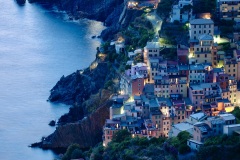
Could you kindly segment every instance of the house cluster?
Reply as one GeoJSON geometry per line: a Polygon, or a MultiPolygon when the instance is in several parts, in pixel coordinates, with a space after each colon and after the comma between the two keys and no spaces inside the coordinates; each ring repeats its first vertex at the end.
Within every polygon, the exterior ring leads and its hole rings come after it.
{"type": "Polygon", "coordinates": [[[212,136],[223,135],[221,134],[232,135],[235,131],[238,135],[239,134],[240,128],[240,124],[236,124],[236,117],[231,114],[227,113],[223,114],[219,114],[218,116],[204,118],[205,115],[199,115],[203,113],[198,113],[198,115],[194,115],[190,116],[186,123],[189,123],[189,125],[192,125],[191,130],[187,130],[192,136],[194,138],[192,138],[187,141],[187,145],[192,149],[194,150],[198,150],[203,143],[204,143],[206,139],[212,136]]]}
{"type": "Polygon", "coordinates": [[[141,10],[147,8],[149,8],[156,9],[160,0],[125,0],[125,2],[127,9],[132,9],[141,10]]]}
{"type": "MultiPolygon", "coordinates": [[[[194,18],[193,14],[192,13],[192,6],[200,6],[203,4],[199,4],[199,0],[179,0],[176,4],[172,6],[172,10],[170,14],[170,16],[171,22],[178,21],[184,23],[194,18]]],[[[239,13],[240,7],[240,0],[217,0],[216,3],[216,15],[221,19],[232,20],[239,21],[240,19],[240,11],[239,13]]],[[[210,18],[210,15],[208,14],[203,14],[205,18],[210,18]]]]}
{"type": "Polygon", "coordinates": [[[240,7],[240,0],[217,0],[217,9],[219,17],[219,18],[223,19],[234,20],[239,21],[240,19],[240,11],[239,13],[240,7]]]}
{"type": "MultiPolygon", "coordinates": [[[[110,109],[110,118],[106,120],[103,130],[103,145],[106,146],[112,140],[113,134],[122,129],[127,129],[132,135],[132,137],[145,137],[149,138],[156,137],[170,137],[175,136],[182,131],[187,131],[194,137],[188,141],[188,145],[193,149],[198,149],[208,137],[221,134],[226,134],[230,135],[234,132],[240,132],[240,125],[236,123],[236,118],[228,112],[233,111],[234,107],[240,104],[240,91],[237,86],[240,81],[240,47],[238,43],[234,44],[236,49],[229,53],[225,53],[222,46],[218,45],[219,35],[212,19],[192,19],[189,24],[189,41],[188,45],[177,44],[177,60],[165,60],[162,54],[162,50],[166,47],[160,47],[160,42],[147,42],[146,46],[142,49],[138,49],[133,52],[129,52],[128,55],[131,60],[126,63],[130,66],[121,77],[119,95],[113,96],[114,102],[110,109]],[[143,56],[143,62],[134,64],[134,57],[140,54],[143,56]]],[[[193,11],[185,9],[183,13],[181,9],[188,5],[192,5],[193,0],[179,0],[178,4],[173,7],[180,15],[181,21],[187,21],[190,19],[189,15],[193,11]]],[[[236,40],[240,39],[237,35],[234,35],[236,40]]],[[[173,16],[173,21],[179,17],[173,16]]],[[[225,4],[231,1],[224,0],[225,4]]],[[[223,1],[218,0],[218,4],[223,1]]]]}

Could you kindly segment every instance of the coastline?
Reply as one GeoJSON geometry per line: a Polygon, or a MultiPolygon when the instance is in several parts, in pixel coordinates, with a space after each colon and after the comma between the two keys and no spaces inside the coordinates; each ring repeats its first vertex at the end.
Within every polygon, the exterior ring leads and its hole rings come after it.
{"type": "MultiPolygon", "coordinates": [[[[47,143],[44,143],[44,141],[45,138],[42,138],[43,141],[38,143],[34,143],[29,147],[39,147],[43,149],[50,149],[54,151],[55,149],[55,151],[60,149],[62,151],[67,148],[70,144],[65,145],[67,146],[61,147],[51,147],[47,145],[42,145],[47,143]]],[[[59,11],[62,12],[64,15],[64,20],[66,20],[66,22],[74,23],[78,23],[79,20],[70,20],[69,15],[66,11],[59,11]]],[[[54,100],[48,99],[50,103],[61,103],[68,104],[72,105],[76,107],[75,103],[77,103],[74,100],[69,103],[69,102],[56,101],[54,102],[52,101],[54,100]]],[[[104,119],[100,125],[98,129],[99,130],[101,130],[105,120],[108,116],[110,114],[105,114],[105,116],[101,118],[104,119]]],[[[79,126],[81,119],[85,116],[91,117],[92,114],[89,115],[89,112],[86,116],[86,114],[78,116],[80,118],[76,121],[79,121],[77,125],[78,126],[79,126]]],[[[55,133],[59,128],[69,126],[69,122],[65,122],[64,125],[60,125],[60,123],[56,128],[55,133]]],[[[93,146],[97,143],[96,142],[96,141],[92,142],[90,146],[84,147],[86,146],[82,146],[82,148],[88,148],[91,146],[93,146]]],[[[85,18],[80,20],[88,22],[89,20],[90,19],[85,18]]],[[[98,89],[95,91],[88,95],[97,94],[98,89]]],[[[71,74],[69,75],[61,78],[60,81],[67,77],[73,75],[71,74]]],[[[77,73],[81,71],[79,70],[78,70],[72,74],[77,75],[78,75],[77,73]]],[[[89,66],[92,66],[90,65],[98,60],[97,58],[92,62],[91,62],[89,66]]],[[[80,70],[87,71],[89,70],[89,67],[80,70]]],[[[103,112],[108,113],[108,107],[104,109],[106,110],[103,112]]],[[[52,141],[47,138],[49,138],[51,139],[52,134],[46,138],[47,139],[50,141],[52,141]]],[[[104,82],[101,82],[101,86],[99,85],[100,89],[102,86],[103,88],[102,83],[104,84],[104,82]]],[[[94,138],[98,140],[97,141],[101,141],[102,140],[98,138],[94,138]]],[[[85,119],[82,121],[86,121],[85,123],[89,122],[85,120],[87,119],[85,119]]],[[[87,99],[92,99],[89,97],[87,97],[87,99]]],[[[103,42],[105,41],[101,39],[102,43],[103,42]]],[[[55,10],[54,12],[60,12],[55,10]]],[[[104,29],[108,29],[107,27],[104,29]]],[[[89,36],[93,36],[95,35],[91,35],[89,36]]],[[[56,86],[58,84],[57,82],[56,86]]],[[[109,97],[108,95],[107,99],[109,97]]],[[[99,134],[100,136],[102,135],[100,134],[99,134]]],[[[97,52],[96,55],[98,54],[97,52]]],[[[94,111],[93,114],[95,113],[94,111]]],[[[70,114],[69,112],[68,114],[70,114]]],[[[95,128],[94,126],[93,128],[95,128]]],[[[94,132],[93,130],[92,132],[94,132]]]]}

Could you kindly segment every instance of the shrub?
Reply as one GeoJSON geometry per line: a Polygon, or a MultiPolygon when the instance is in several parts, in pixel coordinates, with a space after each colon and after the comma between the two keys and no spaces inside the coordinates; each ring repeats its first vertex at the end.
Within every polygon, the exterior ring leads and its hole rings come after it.
{"type": "Polygon", "coordinates": [[[127,138],[130,138],[131,137],[131,133],[129,132],[127,131],[129,130],[123,129],[125,130],[120,130],[117,132],[113,134],[113,138],[112,139],[113,142],[118,142],[119,143],[123,141],[127,138]]]}

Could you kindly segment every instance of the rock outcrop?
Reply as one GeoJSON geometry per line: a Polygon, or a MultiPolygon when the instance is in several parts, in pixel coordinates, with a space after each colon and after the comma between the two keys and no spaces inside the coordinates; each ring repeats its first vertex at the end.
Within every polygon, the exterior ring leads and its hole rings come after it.
{"type": "MultiPolygon", "coordinates": [[[[75,106],[70,109],[69,113],[64,115],[59,119],[58,124],[59,125],[54,133],[47,137],[43,138],[41,142],[32,144],[32,147],[39,147],[49,149],[67,148],[71,143],[78,143],[83,148],[87,148],[93,146],[102,140],[102,128],[106,119],[109,118],[109,108],[112,102],[109,99],[111,92],[102,91],[105,83],[110,80],[116,77],[114,69],[110,70],[108,64],[104,62],[101,62],[96,65],[96,61],[88,68],[80,71],[80,70],[68,76],[63,76],[51,90],[49,101],[53,102],[69,104],[75,106]],[[82,117],[87,116],[87,119],[82,117]]],[[[87,18],[102,21],[108,28],[101,33],[101,37],[104,41],[112,39],[115,34],[118,33],[121,27],[127,27],[131,21],[133,21],[136,15],[138,16],[143,13],[140,11],[130,11],[125,9],[123,2],[125,0],[29,0],[30,3],[35,2],[42,2],[57,5],[59,9],[67,11],[70,17],[75,19],[82,18],[87,18]]]]}
{"type": "Polygon", "coordinates": [[[106,119],[109,118],[109,108],[112,104],[112,100],[108,100],[100,107],[93,113],[89,116],[78,122],[74,123],[70,123],[66,125],[62,125],[57,127],[55,132],[49,136],[45,138],[42,139],[42,142],[38,143],[32,144],[32,147],[39,147],[45,149],[53,149],[66,148],[73,143],[78,143],[81,147],[82,148],[88,148],[95,145],[100,142],[102,141],[102,128],[104,124],[106,119]]]}
{"type": "Polygon", "coordinates": [[[50,92],[49,101],[53,102],[66,103],[64,104],[75,105],[73,104],[79,105],[90,97],[90,95],[97,93],[100,88],[102,88],[106,80],[109,79],[111,74],[109,73],[109,69],[107,63],[102,62],[104,63],[95,63],[97,64],[96,68],[92,69],[88,68],[83,71],[77,71],[74,73],[66,77],[63,76],[51,90],[50,92]]]}

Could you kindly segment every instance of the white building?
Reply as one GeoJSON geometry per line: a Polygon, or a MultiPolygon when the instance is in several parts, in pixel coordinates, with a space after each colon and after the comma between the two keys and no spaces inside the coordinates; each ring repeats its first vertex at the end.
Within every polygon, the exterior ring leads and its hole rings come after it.
{"type": "Polygon", "coordinates": [[[187,141],[187,145],[193,150],[198,150],[199,149],[202,144],[203,146],[203,143],[195,140],[194,139],[190,139],[188,140],[187,141]]]}
{"type": "Polygon", "coordinates": [[[193,125],[189,123],[185,122],[181,122],[183,123],[179,123],[174,125],[173,124],[169,132],[169,137],[176,137],[180,132],[185,131],[189,132],[192,136],[193,134],[193,125]]]}
{"type": "Polygon", "coordinates": [[[184,23],[190,20],[192,16],[192,9],[189,11],[184,11],[182,10],[184,6],[191,5],[192,7],[193,3],[192,0],[179,0],[178,4],[177,5],[173,5],[172,9],[171,18],[171,22],[174,22],[175,20],[184,23]]]}
{"type": "Polygon", "coordinates": [[[161,57],[160,52],[160,43],[158,42],[147,42],[147,44],[144,48],[144,61],[148,66],[149,64],[148,62],[149,58],[156,57],[161,57]]]}
{"type": "Polygon", "coordinates": [[[227,135],[231,135],[235,132],[240,132],[240,124],[233,124],[231,125],[225,125],[223,128],[223,133],[227,135]]]}
{"type": "Polygon", "coordinates": [[[202,112],[198,112],[200,113],[191,114],[189,117],[189,118],[186,119],[186,123],[187,122],[191,124],[195,124],[195,123],[204,121],[207,117],[207,115],[202,112]]]}
{"type": "Polygon", "coordinates": [[[193,39],[193,40],[197,40],[200,35],[205,34],[212,35],[213,37],[214,33],[214,22],[210,19],[194,19],[190,21],[190,26],[189,30],[190,40],[193,39]]]}

